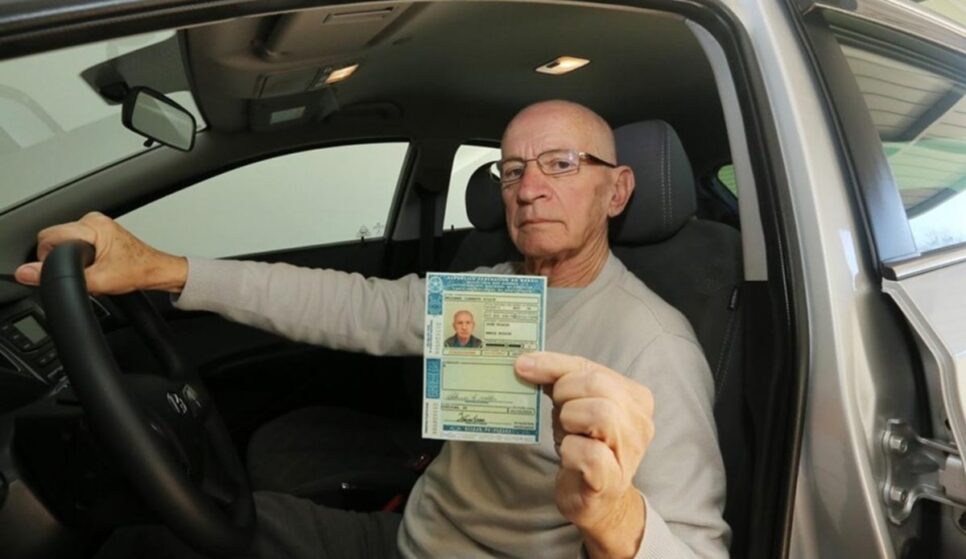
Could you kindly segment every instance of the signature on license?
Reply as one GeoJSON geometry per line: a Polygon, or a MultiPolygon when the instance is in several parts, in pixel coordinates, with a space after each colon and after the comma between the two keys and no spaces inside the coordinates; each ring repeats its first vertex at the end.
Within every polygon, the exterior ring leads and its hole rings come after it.
{"type": "Polygon", "coordinates": [[[479,414],[468,415],[462,412],[459,412],[458,417],[458,421],[464,423],[481,425],[486,424],[486,420],[478,415],[479,414]]]}

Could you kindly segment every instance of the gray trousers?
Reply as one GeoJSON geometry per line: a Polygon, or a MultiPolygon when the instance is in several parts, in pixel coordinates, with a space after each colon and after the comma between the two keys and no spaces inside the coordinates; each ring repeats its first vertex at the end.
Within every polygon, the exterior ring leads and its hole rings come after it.
{"type": "MultiPolygon", "coordinates": [[[[258,520],[250,557],[261,559],[396,559],[400,557],[396,543],[396,537],[401,518],[398,513],[360,513],[323,507],[308,500],[278,493],[256,492],[254,496],[258,520]]],[[[118,529],[107,541],[94,559],[210,559],[189,547],[164,526],[138,526],[118,529]]]]}

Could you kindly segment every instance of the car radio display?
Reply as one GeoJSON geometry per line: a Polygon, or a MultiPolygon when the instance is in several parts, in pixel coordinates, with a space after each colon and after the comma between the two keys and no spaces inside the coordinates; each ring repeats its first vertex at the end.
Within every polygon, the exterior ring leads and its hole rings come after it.
{"type": "Polygon", "coordinates": [[[47,333],[34,317],[29,315],[14,323],[14,327],[35,345],[47,338],[47,333]]]}

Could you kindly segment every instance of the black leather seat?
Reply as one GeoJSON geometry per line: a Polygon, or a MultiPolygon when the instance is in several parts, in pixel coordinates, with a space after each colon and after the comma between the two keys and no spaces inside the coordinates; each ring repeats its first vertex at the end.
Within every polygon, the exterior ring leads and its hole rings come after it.
{"type": "MultiPolygon", "coordinates": [[[[716,383],[715,413],[729,490],[725,516],[734,531],[733,548],[745,537],[748,499],[742,488],[747,487],[750,468],[749,430],[743,397],[740,290],[742,271],[740,233],[732,227],[695,218],[696,194],[694,178],[688,158],[675,132],[666,122],[650,121],[626,125],[615,130],[619,161],[634,168],[637,187],[625,213],[611,224],[611,248],[631,271],[689,319],[709,362],[716,383]]],[[[314,408],[290,413],[262,427],[253,438],[247,452],[253,487],[304,495],[322,502],[344,480],[358,479],[360,470],[369,482],[383,479],[387,483],[408,482],[416,476],[405,467],[429,449],[419,437],[419,425],[401,426],[380,420],[361,420],[349,411],[330,408],[314,408]]],[[[471,176],[466,194],[466,208],[475,229],[462,242],[449,269],[459,271],[521,258],[506,233],[502,198],[484,165],[471,176]]]]}
{"type": "Polygon", "coordinates": [[[740,233],[729,225],[696,218],[696,187],[692,168],[682,144],[671,126],[661,120],[628,124],[615,130],[619,162],[634,168],[637,187],[626,211],[611,223],[610,239],[613,251],[632,273],[688,318],[708,360],[715,382],[714,410],[720,447],[726,469],[727,495],[725,517],[733,531],[732,550],[744,549],[750,500],[745,488],[749,487],[752,450],[750,418],[744,399],[742,316],[740,298],[743,270],[740,233]]]}

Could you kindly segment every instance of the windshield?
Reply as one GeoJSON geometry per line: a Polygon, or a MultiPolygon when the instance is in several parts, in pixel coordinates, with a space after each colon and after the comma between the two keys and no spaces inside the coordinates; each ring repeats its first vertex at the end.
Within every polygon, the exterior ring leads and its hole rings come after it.
{"type": "Polygon", "coordinates": [[[117,39],[0,62],[0,167],[3,171],[3,185],[0,189],[0,212],[6,211],[22,202],[112,163],[146,150],[145,139],[124,127],[121,121],[121,104],[104,99],[94,88],[125,80],[128,86],[147,85],[164,92],[194,114],[200,130],[204,123],[187,88],[176,35],[169,31],[117,39]]]}

